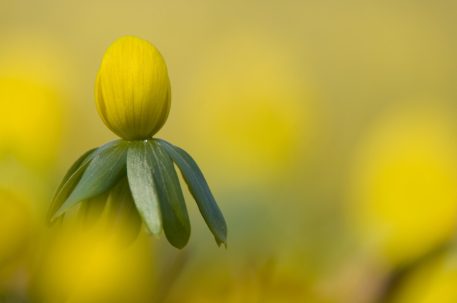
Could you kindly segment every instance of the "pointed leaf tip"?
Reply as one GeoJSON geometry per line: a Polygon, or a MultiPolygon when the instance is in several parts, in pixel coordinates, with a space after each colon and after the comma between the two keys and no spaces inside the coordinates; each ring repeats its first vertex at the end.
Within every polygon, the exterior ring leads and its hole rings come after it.
{"type": "Polygon", "coordinates": [[[187,152],[180,148],[173,145],[166,141],[161,139],[157,139],[158,144],[162,147],[173,160],[180,170],[184,179],[188,186],[190,192],[194,198],[201,213],[207,225],[214,236],[219,247],[221,243],[226,244],[227,236],[227,227],[226,222],[213,196],[201,170],[191,156],[187,152]]]}

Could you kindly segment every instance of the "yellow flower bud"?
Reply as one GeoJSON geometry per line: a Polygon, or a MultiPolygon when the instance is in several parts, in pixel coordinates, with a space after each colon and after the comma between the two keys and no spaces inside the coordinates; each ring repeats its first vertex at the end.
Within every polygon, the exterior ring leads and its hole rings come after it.
{"type": "Polygon", "coordinates": [[[142,39],[130,36],[126,36],[118,39],[109,47],[104,56],[97,76],[95,94],[97,109],[104,123],[117,135],[128,140],[137,140],[150,138],[165,124],[170,108],[170,84],[166,65],[163,58],[157,49],[150,43],[142,39]]]}

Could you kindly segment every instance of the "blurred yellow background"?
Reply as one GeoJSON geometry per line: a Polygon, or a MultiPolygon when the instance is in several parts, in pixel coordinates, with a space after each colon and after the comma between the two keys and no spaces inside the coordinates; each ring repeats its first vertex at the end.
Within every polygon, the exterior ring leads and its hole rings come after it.
{"type": "Polygon", "coordinates": [[[208,1],[108,1],[0,0],[0,302],[171,302],[314,302],[318,303],[455,302],[457,295],[454,237],[457,225],[457,16],[457,2],[449,0],[427,1],[336,1],[208,1]],[[193,227],[190,244],[182,252],[171,247],[163,236],[155,239],[143,233],[126,248],[99,230],[69,229],[67,223],[47,228],[44,217],[54,190],[70,164],[87,150],[115,138],[98,117],[93,99],[95,76],[105,49],[117,38],[125,34],[139,36],[157,45],[168,65],[172,89],[172,106],[168,122],[157,135],[186,149],[200,165],[228,222],[228,249],[217,248],[190,196],[186,196],[193,227]]]}

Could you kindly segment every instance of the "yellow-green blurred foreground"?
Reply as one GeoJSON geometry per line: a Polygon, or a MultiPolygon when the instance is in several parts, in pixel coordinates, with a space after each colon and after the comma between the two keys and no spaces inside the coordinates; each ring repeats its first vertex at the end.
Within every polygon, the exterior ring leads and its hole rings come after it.
{"type": "Polygon", "coordinates": [[[457,2],[449,0],[423,1],[256,1],[140,1],[51,1],[0,0],[0,302],[89,303],[159,302],[176,303],[274,303],[293,302],[332,303],[457,303],[457,129],[457,2]],[[144,230],[133,240],[128,216],[112,220],[108,212],[102,219],[88,224],[78,211],[51,227],[45,225],[45,214],[55,188],[69,166],[83,152],[115,138],[98,118],[94,102],[95,76],[105,50],[112,41],[126,34],[139,36],[156,44],[168,64],[172,90],[172,104],[168,123],[157,135],[185,148],[200,164],[229,225],[228,249],[217,248],[190,196],[186,196],[192,220],[192,235],[189,245],[181,251],[172,248],[164,237],[149,237],[144,230]]]}

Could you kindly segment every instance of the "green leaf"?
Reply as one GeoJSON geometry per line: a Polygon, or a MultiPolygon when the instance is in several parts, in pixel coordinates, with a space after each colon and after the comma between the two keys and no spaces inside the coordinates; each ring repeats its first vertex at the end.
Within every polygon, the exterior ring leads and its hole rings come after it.
{"type": "Polygon", "coordinates": [[[126,177],[123,177],[110,191],[108,198],[108,226],[115,236],[120,238],[126,244],[128,244],[135,240],[141,229],[141,218],[136,208],[129,186],[128,182],[126,177]]]}
{"type": "Polygon", "coordinates": [[[83,173],[93,158],[94,153],[95,149],[91,149],[85,153],[77,160],[74,163],[67,172],[64,177],[57,189],[50,206],[47,216],[47,221],[51,222],[54,215],[57,210],[61,207],[63,203],[68,197],[71,193],[79,181],[83,173]]]}
{"type": "Polygon", "coordinates": [[[79,210],[79,214],[81,218],[83,223],[90,226],[97,222],[102,216],[106,206],[108,197],[107,193],[103,193],[103,194],[90,198],[81,202],[79,210]]]}
{"type": "Polygon", "coordinates": [[[190,224],[186,206],[184,200],[183,194],[180,186],[178,177],[174,168],[172,160],[168,155],[156,142],[151,140],[149,144],[151,151],[149,154],[153,165],[153,172],[154,180],[158,194],[165,234],[170,243],[177,248],[183,248],[188,242],[190,235],[190,224]]]}
{"type": "Polygon", "coordinates": [[[197,164],[189,154],[182,149],[171,144],[163,140],[157,140],[160,145],[166,150],[168,154],[178,166],[186,183],[187,183],[189,190],[197,203],[199,209],[204,219],[215,238],[218,245],[227,241],[227,228],[225,220],[212,194],[203,174],[197,164]]]}
{"type": "Polygon", "coordinates": [[[150,155],[151,149],[147,141],[138,141],[130,144],[127,156],[127,171],[128,181],[136,207],[149,231],[153,234],[159,234],[162,227],[160,209],[158,198],[156,192],[153,176],[153,164],[150,155]]]}
{"type": "Polygon", "coordinates": [[[72,192],[53,217],[57,217],[61,215],[79,202],[96,196],[108,190],[118,181],[125,171],[126,158],[128,146],[128,141],[119,140],[117,141],[111,142],[97,149],[92,160],[83,174],[79,182],[72,192]]]}

